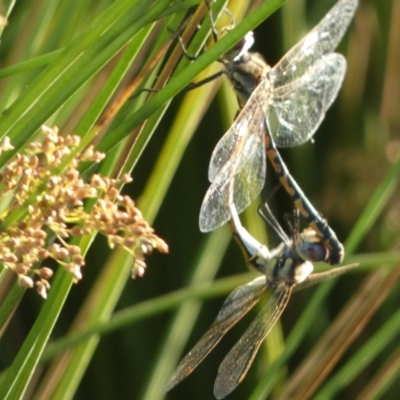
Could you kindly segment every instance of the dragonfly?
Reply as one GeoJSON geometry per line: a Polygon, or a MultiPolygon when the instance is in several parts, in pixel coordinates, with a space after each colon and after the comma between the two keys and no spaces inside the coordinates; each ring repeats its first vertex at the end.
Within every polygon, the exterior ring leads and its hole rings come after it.
{"type": "Polygon", "coordinates": [[[220,72],[228,76],[236,92],[241,110],[232,126],[219,141],[212,154],[208,174],[211,184],[202,203],[199,220],[200,230],[206,232],[213,230],[227,222],[230,218],[229,203],[233,201],[240,214],[260,192],[264,186],[266,174],[266,157],[267,155],[283,186],[292,198],[296,207],[321,238],[329,250],[326,261],[333,265],[343,262],[344,248],[327,222],[312,205],[290,174],[276,147],[291,147],[300,145],[311,139],[324,118],[326,112],[335,99],[342,84],[346,69],[346,60],[342,55],[333,52],[344,35],[353,17],[359,0],[339,0],[318,24],[299,42],[272,68],[265,61],[259,54],[248,51],[254,42],[252,31],[220,61],[224,64],[225,70],[220,72]]]}
{"type": "Polygon", "coordinates": [[[321,261],[325,258],[327,249],[315,231],[309,227],[299,234],[299,213],[295,214],[294,224],[291,228],[291,237],[287,236],[282,228],[269,210],[267,219],[279,236],[282,241],[279,246],[271,250],[257,241],[242,225],[234,204],[230,203],[230,211],[232,217],[229,223],[233,236],[240,246],[249,265],[263,274],[248,283],[238,287],[229,295],[211,326],[187,355],[181,361],[166,385],[165,390],[169,391],[189,375],[213,349],[227,332],[231,328],[257,304],[264,294],[268,291],[272,293],[267,303],[236,344],[225,357],[219,367],[214,387],[214,394],[217,399],[221,399],[225,397],[235,389],[245,377],[261,344],[280,317],[286,306],[293,291],[341,274],[355,268],[357,264],[343,266],[329,271],[311,275],[313,268],[313,262],[321,261]]]}

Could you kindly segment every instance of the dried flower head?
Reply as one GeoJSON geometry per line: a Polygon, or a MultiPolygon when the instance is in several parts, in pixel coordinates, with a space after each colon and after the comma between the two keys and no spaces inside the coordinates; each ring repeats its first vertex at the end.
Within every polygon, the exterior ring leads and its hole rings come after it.
{"type": "MultiPolygon", "coordinates": [[[[39,294],[45,298],[50,287],[49,280],[52,276],[52,270],[47,267],[39,267],[46,258],[54,259],[73,275],[75,283],[82,278],[81,268],[85,263],[79,247],[68,243],[69,238],[93,233],[97,231],[105,235],[111,247],[120,246],[128,250],[135,258],[132,276],[143,276],[146,266],[144,257],[155,249],[168,253],[168,247],[164,241],[156,236],[130,197],[120,195],[120,187],[132,180],[128,174],[119,179],[112,179],[95,174],[91,177],[90,182],[85,182],[78,169],[82,161],[100,162],[105,155],[89,147],[74,158],[70,156],[80,144],[80,138],[76,136],[59,137],[57,128],[43,127],[44,139],[42,143],[34,142],[29,144],[25,154],[16,154],[5,166],[0,178],[0,219],[3,221],[22,206],[27,205],[27,214],[0,232],[0,263],[17,273],[20,283],[27,288],[36,287],[39,294]],[[87,199],[95,199],[94,205],[87,211],[84,206],[87,199]],[[64,164],[68,164],[67,168],[58,168],[64,164]]],[[[8,138],[4,138],[0,144],[0,153],[13,149],[8,138]]]]}

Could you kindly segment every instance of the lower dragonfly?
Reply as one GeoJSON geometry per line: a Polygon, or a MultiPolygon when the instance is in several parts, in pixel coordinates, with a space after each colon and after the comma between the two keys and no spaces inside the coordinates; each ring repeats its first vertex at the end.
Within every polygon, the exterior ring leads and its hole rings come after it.
{"type": "Polygon", "coordinates": [[[343,80],[346,68],[346,62],[343,56],[333,52],[343,36],[353,17],[359,0],[339,0],[314,29],[288,52],[275,67],[271,68],[259,54],[248,51],[254,40],[251,32],[220,60],[226,68],[218,74],[225,73],[231,81],[237,94],[241,111],[232,126],[221,139],[214,150],[209,167],[209,179],[212,183],[206,194],[201,208],[199,221],[201,231],[206,232],[217,228],[229,220],[230,216],[228,188],[233,185],[233,201],[240,214],[260,192],[265,183],[266,169],[266,152],[282,184],[294,201],[295,205],[329,250],[326,261],[333,265],[341,263],[344,257],[344,248],[335,233],[308,200],[288,171],[276,148],[297,146],[311,139],[337,95],[343,80]]]}
{"type": "Polygon", "coordinates": [[[235,389],[245,377],[261,344],[278,320],[285,308],[293,291],[341,274],[356,267],[356,264],[341,267],[322,273],[309,275],[313,272],[313,262],[324,260],[327,249],[313,229],[309,228],[299,233],[299,214],[295,214],[295,223],[291,231],[291,238],[287,236],[267,207],[269,214],[267,218],[283,242],[271,251],[252,237],[248,231],[242,226],[235,207],[232,203],[230,207],[232,218],[229,223],[233,236],[239,244],[249,265],[263,274],[252,281],[235,289],[225,301],[215,320],[209,329],[186,356],[182,360],[165,386],[165,391],[169,391],[189,375],[212,350],[227,332],[231,328],[259,302],[262,296],[269,288],[272,292],[270,299],[233,348],[229,352],[220,365],[214,387],[214,394],[217,399],[221,399],[225,397],[235,389]]]}

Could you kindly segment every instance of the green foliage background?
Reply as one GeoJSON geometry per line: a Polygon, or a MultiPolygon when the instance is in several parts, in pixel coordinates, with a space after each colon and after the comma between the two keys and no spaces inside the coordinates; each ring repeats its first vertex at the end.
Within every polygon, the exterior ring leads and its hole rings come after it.
{"type": "MultiPolygon", "coordinates": [[[[210,399],[218,365],[254,316],[255,312],[238,324],[189,378],[165,396],[163,386],[178,362],[212,322],[229,291],[253,278],[226,226],[206,236],[198,231],[198,215],[203,197],[208,187],[207,170],[212,150],[231,122],[237,110],[236,98],[225,78],[184,94],[179,93],[202,72],[203,78],[222,68],[214,61],[249,30],[256,28],[256,49],[272,64],[313,27],[334,3],[330,0],[291,0],[264,22],[284,1],[231,1],[228,7],[242,24],[216,44],[207,43],[207,51],[193,63],[183,58],[176,69],[167,62],[174,58],[175,41],[157,63],[142,74],[142,69],[189,15],[188,26],[197,26],[196,17],[206,16],[189,45],[188,52],[195,55],[206,40],[210,26],[206,5],[196,0],[83,1],[27,0],[1,3],[1,14],[11,13],[0,43],[0,134],[9,136],[17,151],[34,138],[41,124],[58,125],[62,134],[75,133],[83,137],[83,146],[96,138],[100,150],[107,152],[107,160],[100,166],[100,173],[131,172],[135,182],[124,189],[133,196],[155,230],[170,245],[170,255],[154,254],[147,259],[148,268],[143,279],[129,280],[132,259],[124,250],[108,250],[104,238],[84,238],[78,243],[87,255],[83,281],[73,286],[69,275],[58,269],[46,302],[32,290],[24,293],[13,281],[10,271],[2,271],[0,279],[1,362],[0,398],[67,399],[210,399]],[[166,75],[174,71],[166,87],[154,95],[131,96],[109,126],[99,134],[93,127],[106,108],[129,83],[140,81],[142,87],[151,88],[165,66],[166,75]],[[139,135],[136,128],[147,121],[139,135]]],[[[245,380],[229,398],[234,399],[292,398],[391,399],[397,397],[400,357],[398,301],[400,208],[397,184],[399,175],[400,81],[399,1],[360,0],[359,12],[339,48],[348,60],[347,76],[339,96],[316,135],[314,143],[281,152],[293,176],[346,244],[347,261],[361,263],[357,271],[293,295],[280,323],[268,337],[245,380]]],[[[273,247],[278,240],[256,213],[257,201],[243,215],[243,221],[253,235],[273,247]]],[[[268,200],[279,219],[293,208],[282,189],[268,200]]],[[[270,167],[264,199],[276,182],[270,167]]],[[[219,0],[212,4],[215,16],[224,4],[219,0]]],[[[8,154],[0,156],[0,167],[7,161],[8,154]]]]}

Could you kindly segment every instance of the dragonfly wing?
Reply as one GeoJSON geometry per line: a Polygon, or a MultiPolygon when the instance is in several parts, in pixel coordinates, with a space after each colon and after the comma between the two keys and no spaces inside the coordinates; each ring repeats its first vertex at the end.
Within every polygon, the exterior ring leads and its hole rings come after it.
{"type": "Polygon", "coordinates": [[[342,55],[336,53],[332,53],[324,56],[311,66],[306,73],[296,80],[282,87],[276,89],[269,107],[267,115],[267,123],[269,131],[275,142],[278,147],[291,147],[299,145],[305,142],[311,138],[324,118],[326,112],[336,97],[343,81],[346,69],[346,61],[342,55]]]}
{"type": "Polygon", "coordinates": [[[246,375],[261,344],[281,315],[287,304],[292,290],[291,286],[285,286],[281,289],[277,289],[266,305],[248,328],[244,334],[223,360],[219,368],[214,387],[214,394],[217,399],[222,399],[234,390],[246,375]]]}
{"type": "MultiPolygon", "coordinates": [[[[229,203],[233,202],[238,213],[242,212],[260,192],[265,182],[266,166],[266,161],[264,137],[264,110],[260,107],[254,107],[254,114],[248,119],[246,124],[241,126],[240,130],[246,128],[246,140],[241,140],[226,162],[217,172],[213,169],[212,177],[213,181],[206,194],[200,212],[199,224],[201,231],[206,232],[214,230],[230,219],[229,203]]],[[[219,146],[221,155],[223,152],[223,146],[219,146]]],[[[238,127],[240,122],[235,122],[234,126],[238,127]]]]}
{"type": "Polygon", "coordinates": [[[208,174],[209,181],[213,182],[226,164],[231,160],[241,156],[240,149],[245,143],[248,138],[249,132],[248,127],[250,120],[243,118],[239,120],[237,118],[231,127],[223,136],[219,141],[213,151],[210,162],[208,174]]]}
{"type": "Polygon", "coordinates": [[[282,86],[296,79],[305,73],[306,70],[322,56],[334,51],[347,29],[353,17],[358,4],[358,0],[339,0],[314,29],[310,31],[307,35],[290,50],[285,55],[272,70],[270,74],[272,84],[276,87],[282,86]]]}
{"type": "Polygon", "coordinates": [[[190,374],[218,343],[226,332],[234,325],[249,311],[256,305],[267,288],[265,276],[260,276],[252,281],[235,289],[228,297],[225,301],[215,320],[209,329],[186,356],[182,360],[169,380],[166,385],[165,391],[168,391],[179,383],[190,374]]]}
{"type": "Polygon", "coordinates": [[[217,144],[213,152],[210,162],[208,174],[209,181],[213,182],[222,169],[228,162],[233,164],[237,162],[237,159],[243,156],[243,150],[250,136],[258,132],[258,128],[262,125],[262,102],[271,84],[265,79],[255,90],[249,100],[242,109],[231,127],[223,136],[217,144]]]}

